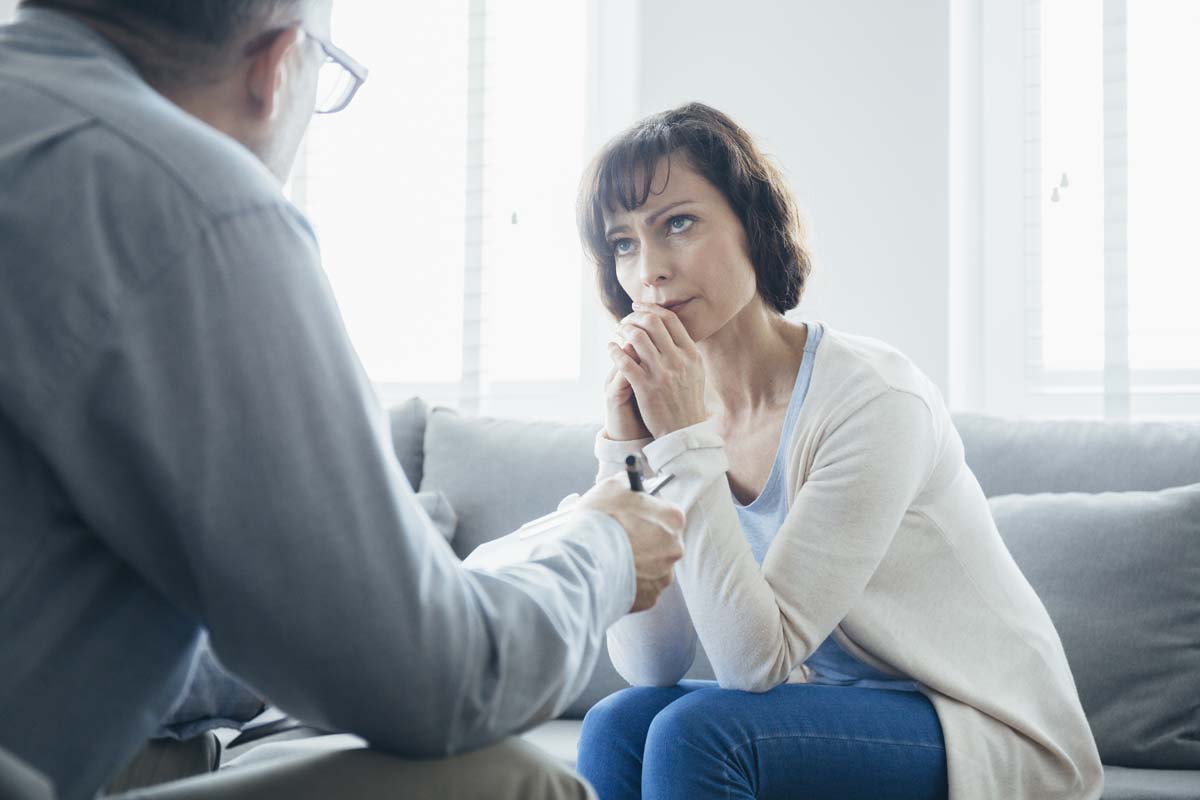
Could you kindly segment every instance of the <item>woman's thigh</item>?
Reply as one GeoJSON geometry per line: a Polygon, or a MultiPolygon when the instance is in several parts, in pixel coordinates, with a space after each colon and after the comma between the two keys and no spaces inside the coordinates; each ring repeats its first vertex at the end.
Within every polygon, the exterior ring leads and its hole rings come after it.
{"type": "Polygon", "coordinates": [[[713,681],[682,681],[680,685],[668,687],[632,687],[615,693],[600,701],[588,711],[583,722],[578,749],[577,770],[594,785],[601,800],[618,800],[641,797],[642,760],[648,731],[656,716],[665,708],[691,691],[717,686],[713,681]]]}
{"type": "Polygon", "coordinates": [[[685,693],[657,713],[646,736],[642,767],[643,798],[869,798],[873,800],[926,800],[946,797],[946,761],[941,729],[932,705],[921,693],[872,689],[787,684],[762,694],[707,688],[685,693]]]}

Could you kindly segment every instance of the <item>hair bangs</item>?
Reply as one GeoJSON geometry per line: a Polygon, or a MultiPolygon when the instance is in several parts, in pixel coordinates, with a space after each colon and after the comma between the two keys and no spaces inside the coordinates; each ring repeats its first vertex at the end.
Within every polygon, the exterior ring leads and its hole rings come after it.
{"type": "MultiPolygon", "coordinates": [[[[655,126],[619,143],[600,160],[597,171],[597,191],[595,197],[601,213],[612,213],[620,209],[632,211],[645,205],[653,191],[655,173],[661,158],[668,157],[668,179],[669,177],[669,159],[672,148],[670,129],[665,126],[655,126]]],[[[665,179],[661,186],[667,186],[665,179]]]]}

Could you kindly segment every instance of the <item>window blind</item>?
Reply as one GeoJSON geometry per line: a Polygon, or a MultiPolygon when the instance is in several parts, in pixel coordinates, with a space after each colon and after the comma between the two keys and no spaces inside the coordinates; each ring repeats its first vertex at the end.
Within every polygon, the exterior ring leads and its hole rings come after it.
{"type": "Polygon", "coordinates": [[[337,6],[333,38],[371,68],[371,78],[344,113],[313,119],[287,192],[314,223],[322,244],[324,264],[356,349],[385,402],[415,394],[471,412],[487,411],[485,400],[515,393],[556,391],[579,376],[581,342],[581,255],[573,220],[575,190],[583,165],[588,92],[589,6],[587,0],[528,0],[519,4],[471,0],[425,7],[403,4],[337,6]]]}

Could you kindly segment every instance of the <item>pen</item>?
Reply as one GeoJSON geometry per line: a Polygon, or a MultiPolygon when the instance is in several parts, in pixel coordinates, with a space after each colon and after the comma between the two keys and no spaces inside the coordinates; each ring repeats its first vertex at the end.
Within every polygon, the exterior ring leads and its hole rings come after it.
{"type": "Polygon", "coordinates": [[[637,457],[631,454],[626,457],[625,462],[627,475],[631,491],[639,492],[643,491],[643,484],[642,475],[638,467],[637,457]]]}

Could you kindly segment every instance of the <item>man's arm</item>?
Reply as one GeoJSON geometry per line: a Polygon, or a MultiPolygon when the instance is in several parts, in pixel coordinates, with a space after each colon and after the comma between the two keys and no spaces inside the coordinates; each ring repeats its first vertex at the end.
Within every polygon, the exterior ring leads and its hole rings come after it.
{"type": "Polygon", "coordinates": [[[391,450],[386,421],[348,341],[310,236],[298,216],[282,203],[217,220],[152,277],[119,292],[101,338],[82,345],[76,369],[47,391],[39,436],[82,516],[111,549],[156,589],[207,627],[221,661],[255,690],[293,715],[320,726],[358,733],[379,747],[411,755],[434,756],[477,747],[557,713],[573,699],[590,674],[605,628],[629,609],[636,591],[629,541],[611,517],[591,511],[577,514],[575,535],[526,564],[492,574],[464,571],[443,538],[428,528],[391,450]]]}

